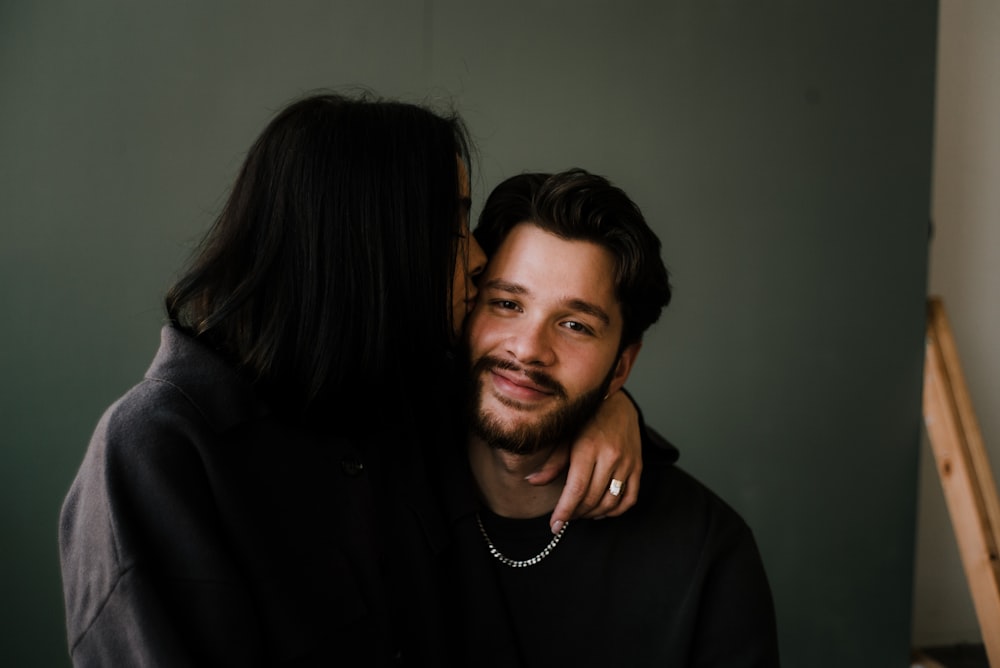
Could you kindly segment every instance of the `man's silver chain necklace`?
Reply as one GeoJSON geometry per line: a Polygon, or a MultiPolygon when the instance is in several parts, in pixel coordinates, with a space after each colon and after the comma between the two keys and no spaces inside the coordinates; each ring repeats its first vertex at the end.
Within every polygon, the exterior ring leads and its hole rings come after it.
{"type": "Polygon", "coordinates": [[[569,525],[567,521],[542,551],[533,557],[523,560],[514,560],[504,555],[495,547],[485,529],[479,513],[477,511],[476,518],[479,529],[485,541],[491,555],[508,567],[519,568],[535,565],[547,557],[553,550],[559,542],[569,525]]]}

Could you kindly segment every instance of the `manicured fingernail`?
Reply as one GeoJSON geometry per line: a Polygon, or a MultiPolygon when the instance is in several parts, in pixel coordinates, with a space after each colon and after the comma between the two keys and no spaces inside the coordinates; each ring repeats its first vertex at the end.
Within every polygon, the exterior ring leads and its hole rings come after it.
{"type": "Polygon", "coordinates": [[[551,524],[551,532],[557,535],[564,525],[564,521],[557,520],[551,524]]]}

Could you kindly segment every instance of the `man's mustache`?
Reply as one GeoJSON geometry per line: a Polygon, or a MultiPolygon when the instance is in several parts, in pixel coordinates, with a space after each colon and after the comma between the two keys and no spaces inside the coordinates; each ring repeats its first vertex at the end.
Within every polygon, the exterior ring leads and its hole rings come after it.
{"type": "Polygon", "coordinates": [[[473,367],[473,378],[478,378],[483,372],[494,369],[501,369],[521,374],[539,387],[559,397],[564,398],[568,395],[560,383],[543,371],[523,367],[507,359],[486,355],[477,360],[473,367]]]}

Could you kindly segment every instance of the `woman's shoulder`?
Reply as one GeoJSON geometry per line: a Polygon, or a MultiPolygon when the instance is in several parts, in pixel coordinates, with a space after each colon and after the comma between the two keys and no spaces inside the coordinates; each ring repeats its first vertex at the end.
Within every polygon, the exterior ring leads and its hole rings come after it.
{"type": "Polygon", "coordinates": [[[201,342],[171,325],[162,328],[160,347],[143,379],[130,389],[106,410],[100,422],[114,435],[127,435],[134,432],[146,434],[164,429],[183,428],[222,431],[241,421],[248,420],[267,412],[252,386],[220,355],[201,342]]]}

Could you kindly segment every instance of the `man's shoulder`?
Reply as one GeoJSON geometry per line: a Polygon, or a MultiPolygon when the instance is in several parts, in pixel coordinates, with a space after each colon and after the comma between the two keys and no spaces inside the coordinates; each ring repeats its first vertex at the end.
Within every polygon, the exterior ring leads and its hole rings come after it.
{"type": "Polygon", "coordinates": [[[636,507],[642,514],[652,516],[657,523],[667,520],[694,526],[746,530],[747,526],[741,515],[717,493],[698,478],[677,464],[678,449],[664,438],[660,437],[661,443],[644,449],[644,465],[641,478],[640,497],[636,507]]]}

